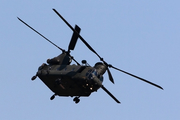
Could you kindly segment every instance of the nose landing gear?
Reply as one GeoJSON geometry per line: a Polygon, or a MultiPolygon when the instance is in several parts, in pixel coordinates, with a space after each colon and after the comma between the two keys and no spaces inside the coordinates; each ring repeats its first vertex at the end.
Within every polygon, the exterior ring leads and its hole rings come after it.
{"type": "Polygon", "coordinates": [[[80,98],[79,100],[80,97],[75,97],[73,100],[76,104],[80,102],[80,98]]]}

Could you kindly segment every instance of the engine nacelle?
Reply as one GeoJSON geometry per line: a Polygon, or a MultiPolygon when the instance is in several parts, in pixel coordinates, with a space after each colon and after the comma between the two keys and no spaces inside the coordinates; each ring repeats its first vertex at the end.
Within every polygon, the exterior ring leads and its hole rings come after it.
{"type": "Polygon", "coordinates": [[[63,53],[58,56],[51,59],[48,59],[47,62],[48,64],[53,65],[69,65],[70,64],[72,60],[69,56],[68,54],[64,53],[63,53]]]}

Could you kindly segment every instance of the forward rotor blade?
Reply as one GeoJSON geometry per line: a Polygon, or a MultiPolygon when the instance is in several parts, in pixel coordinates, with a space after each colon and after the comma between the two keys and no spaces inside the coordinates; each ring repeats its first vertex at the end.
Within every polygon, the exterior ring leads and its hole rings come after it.
{"type": "Polygon", "coordinates": [[[78,25],[75,25],[75,29],[77,31],[77,33],[73,32],[72,38],[71,38],[71,41],[70,40],[69,47],[68,47],[68,51],[70,51],[70,50],[74,50],[78,38],[78,35],[80,33],[80,31],[81,30],[80,27],[78,25]],[[78,34],[77,33],[78,33],[78,34]]]}
{"type": "Polygon", "coordinates": [[[150,84],[163,90],[164,89],[160,86],[156,84],[142,78],[127,72],[115,67],[111,65],[112,66],[108,66],[111,67],[117,70],[129,75],[143,81],[150,84]]]}
{"type": "Polygon", "coordinates": [[[61,48],[48,39],[36,30],[22,20],[18,17],[17,18],[28,27],[38,34],[46,40],[52,44],[63,52],[65,51],[65,50],[61,48]]]}
{"type": "Polygon", "coordinates": [[[118,103],[120,103],[118,99],[113,96],[102,84],[101,88],[111,97],[118,103]]]}
{"type": "Polygon", "coordinates": [[[85,41],[83,37],[79,34],[78,33],[65,19],[54,9],[53,10],[66,24],[67,24],[73,32],[75,32],[84,44],[93,52],[102,60],[102,59],[90,45],[85,41]]]}
{"type": "Polygon", "coordinates": [[[109,75],[109,79],[114,85],[114,80],[110,71],[108,67],[107,66],[108,77],[109,75]]]}

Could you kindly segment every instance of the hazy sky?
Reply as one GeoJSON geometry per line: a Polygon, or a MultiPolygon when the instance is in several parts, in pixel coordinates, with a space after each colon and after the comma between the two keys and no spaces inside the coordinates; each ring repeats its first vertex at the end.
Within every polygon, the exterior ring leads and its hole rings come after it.
{"type": "MultiPolygon", "coordinates": [[[[0,100],[0,120],[26,120],[39,119],[48,120],[52,119],[75,120],[158,120],[179,120],[180,116],[179,112],[180,108],[180,78],[179,74],[180,68],[180,6],[180,2],[176,0],[128,0],[124,1],[120,0],[113,0],[109,1],[99,0],[93,2],[81,0],[77,1],[69,0],[64,1],[60,0],[49,1],[25,0],[1,0],[0,5],[0,51],[1,57],[0,70],[0,91],[1,95],[0,100]],[[107,72],[104,76],[104,86],[122,102],[118,104],[106,94],[103,90],[99,89],[97,93],[92,93],[90,97],[81,97],[80,104],[75,104],[72,97],[57,97],[51,102],[49,98],[54,94],[38,79],[31,81],[31,77],[36,74],[38,67],[48,59],[59,55],[61,51],[46,41],[19,21],[16,17],[19,17],[37,30],[62,48],[67,49],[69,42],[71,38],[72,32],[58,16],[53,12],[52,8],[54,8],[73,26],[76,24],[81,27],[81,34],[88,43],[109,63],[119,68],[149,80],[162,86],[164,90],[159,89],[130,76],[124,74],[113,69],[110,69],[116,84],[112,84],[108,79],[107,72]]],[[[85,59],[92,66],[99,61],[98,57],[94,54],[79,40],[78,41],[75,50],[70,53],[80,62],[85,59]]]]}

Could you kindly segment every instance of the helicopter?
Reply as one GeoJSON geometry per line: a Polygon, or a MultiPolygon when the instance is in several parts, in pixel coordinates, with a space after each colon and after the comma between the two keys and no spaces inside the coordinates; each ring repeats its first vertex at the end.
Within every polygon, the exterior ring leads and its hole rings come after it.
{"type": "Polygon", "coordinates": [[[80,97],[89,97],[93,92],[97,92],[97,90],[101,88],[113,99],[118,103],[120,103],[120,101],[102,84],[103,82],[103,75],[107,71],[109,78],[109,80],[114,84],[114,80],[109,68],[112,68],[116,70],[124,73],[154,86],[163,90],[164,89],[160,86],[154,83],[142,78],[125,71],[113,66],[113,65],[109,64],[92,48],[80,34],[81,28],[77,25],[73,28],[62,16],[56,9],[52,9],[65,23],[73,32],[67,51],[61,48],[57,45],[44,36],[21,19],[18,16],[17,18],[24,24],[42,37],[56,47],[62,51],[62,53],[56,57],[47,60],[47,63],[43,63],[38,69],[37,73],[30,79],[34,81],[37,77],[54,93],[50,98],[50,100],[52,100],[57,96],[69,97],[74,97],[73,100],[76,104],[80,102],[80,97]],[[72,57],[70,53],[72,49],[73,51],[77,42],[78,38],[87,46],[88,49],[98,56],[100,60],[101,61],[96,63],[93,67],[88,64],[86,60],[82,60],[82,64],[78,63],[73,56],[72,57]],[[73,60],[76,64],[70,64],[73,60]]]}

